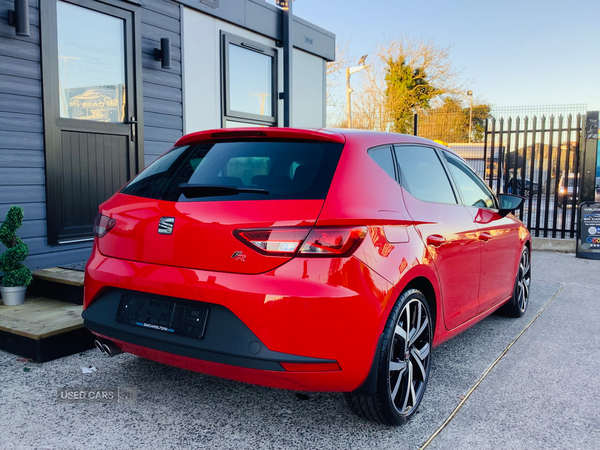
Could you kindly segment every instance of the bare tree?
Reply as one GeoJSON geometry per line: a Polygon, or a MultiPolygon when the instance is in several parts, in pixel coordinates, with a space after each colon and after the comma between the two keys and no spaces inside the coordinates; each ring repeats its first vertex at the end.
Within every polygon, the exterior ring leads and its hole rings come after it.
{"type": "Polygon", "coordinates": [[[344,70],[350,65],[350,60],[352,60],[352,56],[350,56],[349,50],[350,40],[345,40],[341,37],[336,43],[335,56],[335,60],[327,63],[326,73],[328,76],[335,74],[344,70]]]}
{"type": "Polygon", "coordinates": [[[344,84],[345,69],[351,65],[354,59],[349,50],[350,46],[350,41],[341,37],[336,40],[335,60],[327,63],[326,71],[327,79],[326,101],[328,118],[328,124],[338,127],[343,124],[340,119],[342,110],[345,103],[345,97],[338,87],[344,84]]]}
{"type": "Polygon", "coordinates": [[[451,47],[439,47],[434,40],[425,41],[403,34],[376,47],[371,62],[371,66],[363,76],[362,84],[357,86],[354,90],[353,101],[353,126],[378,130],[388,130],[392,121],[392,114],[397,115],[399,111],[408,111],[413,112],[416,104],[411,96],[419,96],[418,92],[409,89],[404,96],[395,96],[394,100],[390,101],[387,90],[388,84],[385,77],[390,67],[390,62],[400,62],[413,69],[412,78],[417,81],[412,89],[420,89],[423,84],[418,82],[420,77],[436,90],[432,100],[433,104],[448,95],[456,95],[465,90],[465,85],[459,81],[460,73],[454,69],[449,58],[451,47]]]}

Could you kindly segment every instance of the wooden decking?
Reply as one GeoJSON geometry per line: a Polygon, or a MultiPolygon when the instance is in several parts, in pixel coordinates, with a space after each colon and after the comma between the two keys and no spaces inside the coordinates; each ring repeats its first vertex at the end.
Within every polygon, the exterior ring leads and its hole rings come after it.
{"type": "Polygon", "coordinates": [[[28,289],[28,294],[24,304],[19,306],[5,306],[0,301],[0,349],[39,362],[43,362],[70,355],[93,348],[94,337],[83,325],[82,313],[84,272],[59,268],[50,268],[34,272],[34,282],[28,289]]]}
{"type": "Polygon", "coordinates": [[[78,329],[83,327],[82,306],[37,296],[27,297],[24,304],[19,306],[6,306],[0,303],[0,330],[35,340],[39,340],[78,329]]]}
{"type": "Polygon", "coordinates": [[[28,289],[28,294],[72,303],[79,305],[83,305],[84,277],[84,272],[65,268],[55,267],[33,271],[34,282],[28,289]]]}
{"type": "Polygon", "coordinates": [[[84,283],[84,272],[56,267],[52,268],[42,269],[33,272],[34,279],[80,287],[83,287],[84,283]]]}

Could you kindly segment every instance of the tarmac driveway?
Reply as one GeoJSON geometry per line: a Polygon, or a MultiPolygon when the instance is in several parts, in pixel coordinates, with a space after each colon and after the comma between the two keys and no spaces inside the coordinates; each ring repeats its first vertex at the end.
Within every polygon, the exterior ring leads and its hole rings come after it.
{"type": "Polygon", "coordinates": [[[0,351],[0,446],[4,449],[224,448],[229,449],[295,448],[418,449],[432,437],[487,370],[546,304],[544,311],[489,372],[442,431],[431,442],[428,448],[442,449],[483,448],[557,448],[597,449],[600,436],[598,413],[600,409],[600,332],[600,261],[579,260],[572,255],[537,251],[533,256],[533,283],[531,303],[526,316],[516,320],[493,315],[452,340],[434,349],[431,376],[419,413],[404,427],[390,428],[363,421],[350,414],[340,394],[307,392],[308,399],[301,399],[293,392],[260,387],[215,378],[170,367],[125,354],[108,359],[95,350],[43,364],[35,364],[18,361],[16,356],[0,351]],[[137,400],[133,403],[59,403],[56,396],[58,387],[137,387],[137,400]],[[81,366],[95,366],[98,371],[88,374],[81,373],[81,366]]]}

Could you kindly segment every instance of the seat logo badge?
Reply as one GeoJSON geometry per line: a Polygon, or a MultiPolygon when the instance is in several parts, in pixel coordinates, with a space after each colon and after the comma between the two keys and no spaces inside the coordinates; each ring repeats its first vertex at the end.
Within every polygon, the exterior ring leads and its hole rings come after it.
{"type": "Polygon", "coordinates": [[[233,259],[238,261],[245,262],[246,255],[244,255],[241,251],[237,251],[233,253],[232,258],[233,259]]]}
{"type": "Polygon", "coordinates": [[[175,219],[174,217],[163,217],[159,220],[158,233],[160,234],[164,234],[168,235],[172,234],[174,225],[175,219]]]}

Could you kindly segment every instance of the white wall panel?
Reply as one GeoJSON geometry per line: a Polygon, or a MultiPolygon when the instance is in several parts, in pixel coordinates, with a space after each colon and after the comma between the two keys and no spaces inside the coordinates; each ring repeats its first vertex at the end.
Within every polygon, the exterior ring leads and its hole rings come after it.
{"type": "MultiPolygon", "coordinates": [[[[221,31],[249,39],[261,44],[275,48],[275,41],[265,37],[191,9],[184,7],[183,20],[183,61],[184,83],[184,120],[186,133],[216,128],[221,128],[221,60],[220,37],[221,31]]],[[[278,53],[278,92],[282,89],[283,70],[281,49],[277,49],[278,53]]],[[[282,102],[278,100],[278,121],[282,124],[282,102]]]]}
{"type": "Polygon", "coordinates": [[[293,54],[293,126],[298,127],[317,128],[324,127],[325,123],[323,114],[324,110],[325,95],[324,76],[325,65],[322,58],[310,54],[298,49],[294,49],[293,54]]]}
{"type": "Polygon", "coordinates": [[[220,127],[220,86],[219,73],[220,69],[219,46],[219,37],[215,33],[215,18],[184,7],[183,14],[183,29],[182,38],[184,98],[184,125],[185,133],[220,127]]]}
{"type": "MultiPolygon", "coordinates": [[[[220,37],[221,31],[239,36],[275,48],[274,40],[189,8],[183,8],[183,38],[184,110],[185,133],[221,127],[221,60],[220,37]]],[[[325,64],[323,59],[298,49],[294,49],[293,76],[293,126],[319,128],[325,126],[325,64]]],[[[283,90],[283,52],[278,48],[278,93],[283,90]]],[[[283,102],[278,99],[278,120],[280,126],[283,122],[283,102]]]]}

